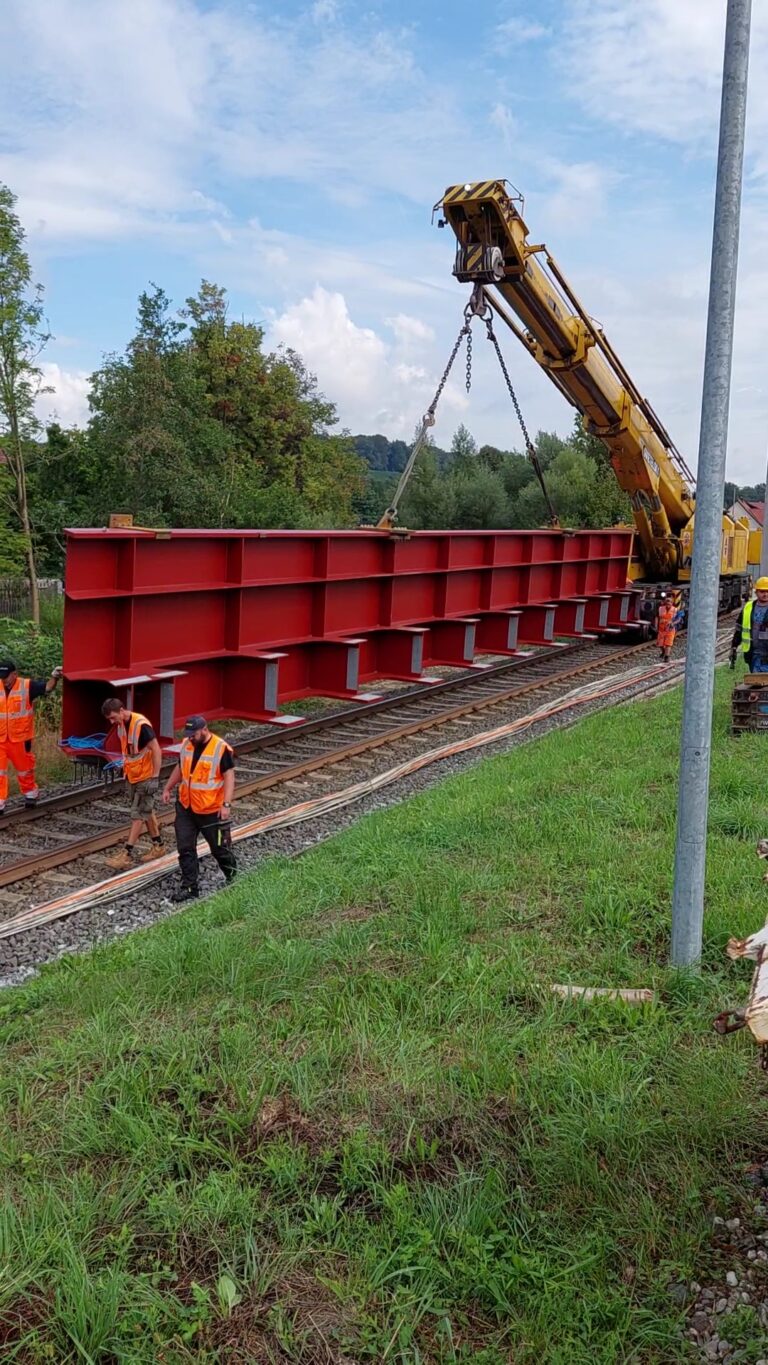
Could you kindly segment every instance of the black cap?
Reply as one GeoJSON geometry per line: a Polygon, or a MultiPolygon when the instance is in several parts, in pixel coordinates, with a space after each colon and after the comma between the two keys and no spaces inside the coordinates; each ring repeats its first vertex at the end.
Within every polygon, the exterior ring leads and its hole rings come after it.
{"type": "Polygon", "coordinates": [[[193,715],[187,719],[184,728],[184,733],[190,735],[207,727],[207,720],[201,715],[193,715]]]}
{"type": "Polygon", "coordinates": [[[16,663],[11,659],[6,657],[6,658],[0,660],[0,680],[6,678],[17,671],[16,663]]]}

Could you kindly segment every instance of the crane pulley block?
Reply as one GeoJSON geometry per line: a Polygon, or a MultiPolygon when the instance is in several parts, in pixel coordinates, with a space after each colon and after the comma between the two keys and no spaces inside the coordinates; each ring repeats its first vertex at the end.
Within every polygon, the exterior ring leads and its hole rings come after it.
{"type": "Polygon", "coordinates": [[[460,282],[494,284],[505,277],[505,264],[503,252],[498,246],[487,246],[476,244],[465,246],[460,244],[457,249],[453,273],[460,282]]]}

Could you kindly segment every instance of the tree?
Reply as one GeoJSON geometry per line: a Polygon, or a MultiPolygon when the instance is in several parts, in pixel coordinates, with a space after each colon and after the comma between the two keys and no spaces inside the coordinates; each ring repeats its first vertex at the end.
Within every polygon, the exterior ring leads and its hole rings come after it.
{"type": "Polygon", "coordinates": [[[15,210],[16,199],[8,187],[0,183],[0,437],[11,480],[11,505],[19,527],[30,588],[31,615],[34,623],[39,624],[40,614],[36,561],[29,504],[27,464],[30,444],[40,429],[34,411],[35,398],[40,389],[41,372],[36,362],[48,338],[43,326],[42,287],[32,284],[31,268],[25,249],[25,234],[15,210]]]}
{"type": "Polygon", "coordinates": [[[723,508],[725,512],[736,501],[739,496],[739,488],[737,484],[727,480],[724,485],[724,493],[723,508]]]}
{"type": "Polygon", "coordinates": [[[736,497],[742,500],[758,502],[765,500],[765,491],[766,487],[765,483],[760,483],[750,486],[739,486],[736,497]]]}
{"type": "Polygon", "coordinates": [[[455,520],[455,502],[454,487],[450,476],[440,471],[435,450],[429,441],[420,453],[400,508],[399,521],[402,526],[417,529],[440,529],[459,524],[455,520]]]}
{"type": "Polygon", "coordinates": [[[71,525],[86,525],[94,521],[94,509],[101,506],[103,472],[95,462],[94,453],[86,432],[80,430],[64,431],[58,423],[51,423],[46,430],[46,440],[38,445],[30,473],[30,499],[34,512],[34,529],[38,563],[43,573],[60,575],[64,559],[63,529],[71,525]]]}
{"type": "Polygon", "coordinates": [[[219,526],[290,526],[350,525],[354,520],[353,504],[364,488],[364,468],[348,438],[329,431],[336,422],[336,408],[318,391],[316,380],[293,351],[263,352],[263,331],[256,324],[229,320],[225,290],[206,280],[176,317],[164,292],[154,286],[140,296],[137,331],[123,356],[110,356],[92,378],[88,440],[91,458],[100,470],[100,516],[111,510],[128,510],[145,524],[219,526]]]}
{"type": "Polygon", "coordinates": [[[450,478],[450,492],[454,505],[452,524],[455,528],[478,529],[495,529],[509,526],[509,503],[501,474],[485,466],[479,461],[475,461],[475,469],[469,470],[461,469],[450,478]]]}
{"type": "MultiPolygon", "coordinates": [[[[612,474],[600,470],[594,459],[563,443],[563,448],[546,467],[545,480],[553,503],[563,525],[578,528],[597,528],[628,520],[629,503],[612,474]]],[[[535,481],[526,485],[518,497],[515,507],[515,524],[522,527],[535,527],[547,522],[548,512],[539,484],[535,481]]]]}
{"type": "Polygon", "coordinates": [[[0,576],[21,576],[24,571],[24,541],[22,535],[13,525],[14,485],[5,454],[0,452],[0,576]]]}
{"type": "Polygon", "coordinates": [[[450,450],[450,463],[452,469],[470,472],[476,463],[477,451],[476,441],[463,423],[457,429],[452,440],[450,450]]]}

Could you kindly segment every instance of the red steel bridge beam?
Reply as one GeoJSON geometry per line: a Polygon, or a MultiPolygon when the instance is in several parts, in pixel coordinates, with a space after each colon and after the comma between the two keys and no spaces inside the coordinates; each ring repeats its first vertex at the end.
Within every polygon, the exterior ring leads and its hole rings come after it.
{"type": "Polygon", "coordinates": [[[375,678],[422,680],[432,664],[474,665],[478,653],[514,653],[527,644],[546,644],[556,637],[631,628],[634,605],[627,578],[633,533],[622,529],[568,533],[552,531],[426,531],[400,535],[372,531],[299,531],[141,530],[134,528],[68,530],[65,596],[63,735],[88,734],[100,727],[100,702],[113,691],[146,713],[166,739],[190,712],[290,723],[277,713],[285,702],[313,695],[365,699],[375,678]]]}

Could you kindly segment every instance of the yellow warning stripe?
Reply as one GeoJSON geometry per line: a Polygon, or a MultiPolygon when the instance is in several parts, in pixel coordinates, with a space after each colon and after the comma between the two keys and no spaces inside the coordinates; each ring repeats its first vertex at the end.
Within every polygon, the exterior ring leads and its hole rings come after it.
{"type": "Polygon", "coordinates": [[[468,248],[465,260],[465,270],[470,271],[474,270],[482,266],[483,256],[483,247],[481,245],[468,248]]]}
{"type": "Polygon", "coordinates": [[[466,185],[452,186],[447,189],[442,202],[446,205],[471,200],[481,199],[492,196],[495,192],[499,182],[494,180],[485,182],[477,182],[468,186],[466,185]]]}

